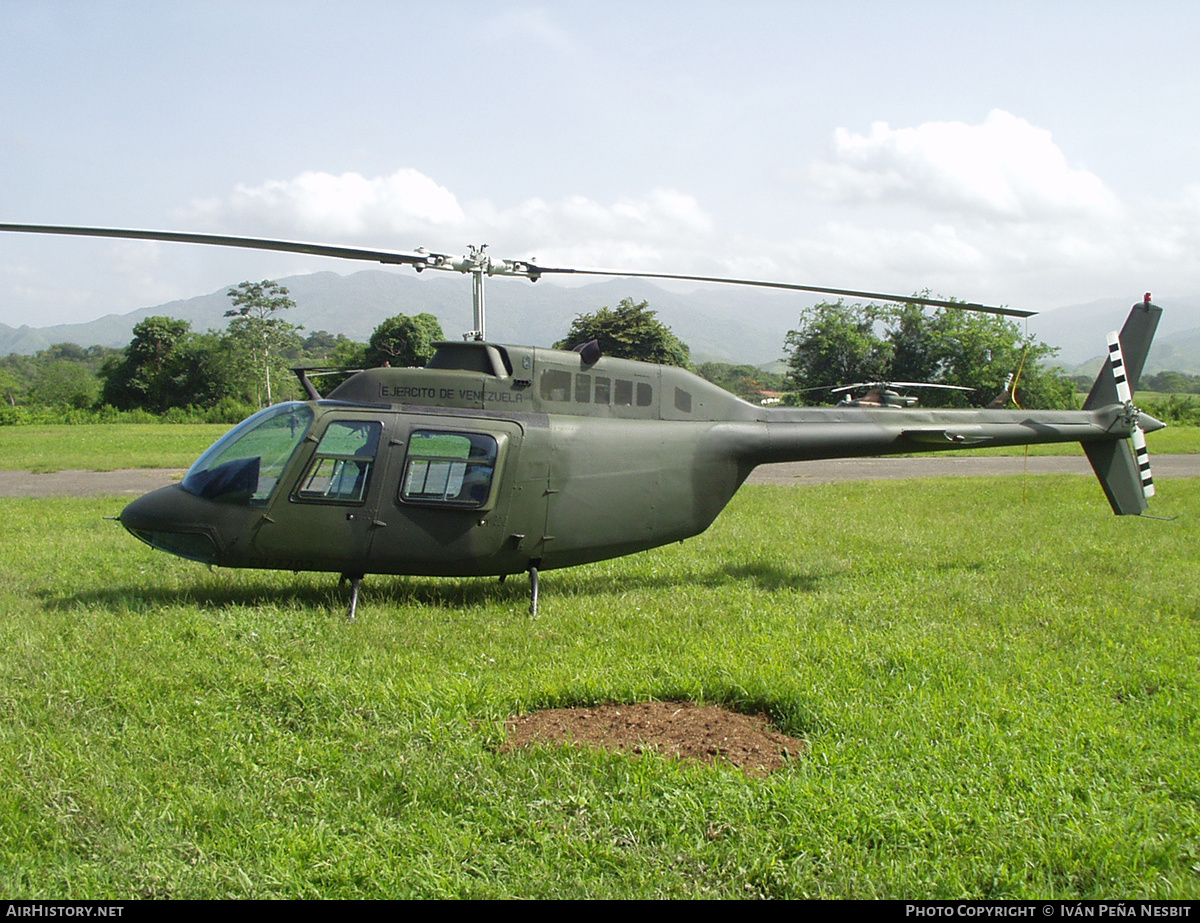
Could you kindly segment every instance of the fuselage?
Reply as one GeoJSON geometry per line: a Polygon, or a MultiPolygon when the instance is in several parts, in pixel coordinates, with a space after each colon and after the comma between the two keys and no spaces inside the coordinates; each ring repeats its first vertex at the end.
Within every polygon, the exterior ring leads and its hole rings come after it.
{"type": "Polygon", "coordinates": [[[181,484],[147,495],[127,507],[120,519],[137,537],[173,554],[224,566],[315,571],[428,575],[499,575],[566,566],[624,555],[696,535],[708,527],[756,465],[772,462],[938,450],[971,446],[1118,440],[1129,435],[1130,418],[1117,403],[1083,411],[938,410],[855,407],[765,408],[748,403],[683,369],[604,357],[592,362],[575,352],[468,342],[443,344],[424,369],[380,368],[357,373],[323,400],[277,405],[242,423],[198,459],[181,484]]]}

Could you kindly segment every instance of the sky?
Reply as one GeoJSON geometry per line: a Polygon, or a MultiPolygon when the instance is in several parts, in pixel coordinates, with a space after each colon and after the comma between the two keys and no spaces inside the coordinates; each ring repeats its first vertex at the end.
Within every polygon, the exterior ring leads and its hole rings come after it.
{"type": "MultiPolygon", "coordinates": [[[[1152,291],[1160,304],[1200,293],[1200,4],[1179,2],[754,2],[366,2],[0,2],[0,222],[166,229],[453,253],[487,242],[490,255],[559,265],[732,276],[900,293],[917,291],[1036,310],[1152,291]]],[[[0,324],[42,326],[83,321],[211,292],[239,281],[327,270],[348,273],[376,265],[175,244],[2,234],[0,238],[0,324]]]]}

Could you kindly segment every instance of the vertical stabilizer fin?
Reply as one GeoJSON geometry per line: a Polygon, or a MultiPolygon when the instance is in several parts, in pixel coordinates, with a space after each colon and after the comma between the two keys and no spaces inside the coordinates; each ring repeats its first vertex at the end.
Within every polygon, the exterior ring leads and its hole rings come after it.
{"type": "Polygon", "coordinates": [[[1132,405],[1132,395],[1137,386],[1161,315],[1161,308],[1151,303],[1148,292],[1143,302],[1134,305],[1119,335],[1114,333],[1108,336],[1108,355],[1084,405],[1085,410],[1104,408],[1116,404],[1124,405],[1132,427],[1133,447],[1128,439],[1118,438],[1112,441],[1084,443],[1083,448],[1116,515],[1139,515],[1147,509],[1147,499],[1155,493],[1139,414],[1132,405]]]}
{"type": "MultiPolygon", "coordinates": [[[[1131,392],[1136,390],[1162,311],[1160,307],[1151,303],[1147,294],[1145,301],[1134,305],[1119,335],[1120,348],[1123,358],[1123,368],[1126,381],[1131,392]]],[[[1123,402],[1119,397],[1112,363],[1106,360],[1084,404],[1084,409],[1093,409],[1123,402]]]]}

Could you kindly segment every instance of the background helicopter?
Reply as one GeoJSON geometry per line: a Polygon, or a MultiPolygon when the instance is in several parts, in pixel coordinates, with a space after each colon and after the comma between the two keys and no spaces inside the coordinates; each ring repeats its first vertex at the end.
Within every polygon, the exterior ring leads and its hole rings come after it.
{"type": "Polygon", "coordinates": [[[175,241],[296,252],[471,274],[476,326],[462,342],[441,343],[425,368],[376,368],[356,373],[323,399],[302,375],[311,400],[268,407],[233,428],[198,459],[181,482],[129,503],[119,519],[131,533],[152,546],[186,558],[220,566],[333,572],[351,581],[350,618],[354,618],[360,582],[366,573],[442,576],[500,576],[527,571],[531,579],[531,610],[537,612],[538,571],[612,558],[694,536],[707,528],[756,466],[771,462],[931,451],[967,446],[1081,442],[1116,514],[1140,514],[1153,491],[1143,434],[1164,425],[1133,407],[1132,396],[1161,313],[1148,296],[1131,313],[1080,411],[940,410],[899,407],[768,408],[752,405],[683,369],[602,356],[595,342],[567,351],[486,342],[484,277],[578,274],[720,282],[1028,316],[1031,312],[933,299],[743,279],[541,266],[534,261],[492,260],[481,246],[460,257],[424,251],[383,251],[264,239],[159,231],[0,224],[4,231],[175,241]]]}
{"type": "Polygon", "coordinates": [[[915,406],[919,399],[915,396],[900,394],[895,388],[931,388],[969,392],[974,389],[961,386],[946,385],[937,383],[891,382],[874,382],[850,384],[830,389],[830,393],[835,394],[846,392],[846,397],[839,402],[839,406],[870,407],[886,407],[907,408],[915,406]],[[868,389],[862,397],[854,398],[850,392],[862,388],[868,389]]]}

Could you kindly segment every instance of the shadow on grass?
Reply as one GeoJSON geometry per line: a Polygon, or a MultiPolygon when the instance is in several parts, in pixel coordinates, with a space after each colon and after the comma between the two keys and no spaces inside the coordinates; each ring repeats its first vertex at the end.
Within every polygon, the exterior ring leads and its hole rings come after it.
{"type": "Polygon", "coordinates": [[[792,590],[804,593],[814,592],[823,584],[838,577],[840,573],[804,573],[790,570],[769,562],[756,561],[751,563],[729,564],[717,575],[718,579],[711,583],[705,581],[705,585],[719,585],[750,581],[757,588],[771,591],[792,590]]]}
{"type": "MultiPolygon", "coordinates": [[[[116,586],[71,592],[43,588],[38,595],[46,608],[62,610],[80,606],[140,610],[193,604],[204,609],[267,605],[286,607],[346,609],[349,598],[348,585],[340,588],[334,575],[321,585],[305,578],[289,585],[269,577],[239,577],[225,585],[210,579],[185,587],[116,586]]],[[[587,596],[616,596],[645,591],[677,591],[691,586],[707,589],[742,586],[773,592],[789,590],[808,594],[839,574],[795,572],[769,562],[728,562],[705,573],[686,572],[598,574],[566,569],[541,575],[541,599],[547,603],[557,596],[564,598],[587,596]]],[[[359,607],[384,605],[465,608],[494,604],[527,605],[530,583],[522,574],[500,583],[496,577],[468,578],[426,578],[368,575],[362,582],[359,607]]]]}
{"type": "MultiPolygon", "coordinates": [[[[213,581],[186,587],[113,587],[70,593],[48,590],[40,591],[43,604],[52,609],[69,609],[77,606],[130,609],[140,611],[162,607],[191,606],[212,610],[234,607],[274,606],[288,608],[346,610],[349,599],[349,586],[339,587],[337,578],[331,575],[326,584],[305,583],[281,584],[269,579],[239,579],[224,585],[213,581]]],[[[491,580],[374,577],[368,576],[362,583],[358,607],[385,605],[411,605],[463,608],[506,599],[516,600],[528,595],[527,587],[511,581],[502,586],[491,580]]]]}

